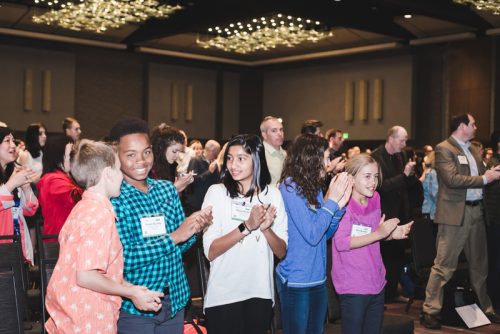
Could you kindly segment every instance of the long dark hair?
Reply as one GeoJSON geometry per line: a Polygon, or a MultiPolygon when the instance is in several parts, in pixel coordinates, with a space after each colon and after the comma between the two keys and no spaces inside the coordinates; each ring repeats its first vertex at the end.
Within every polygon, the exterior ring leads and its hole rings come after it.
{"type": "Polygon", "coordinates": [[[166,158],[166,151],[168,147],[177,143],[184,144],[184,137],[178,129],[163,123],[154,128],[151,137],[151,143],[154,156],[154,161],[151,173],[153,178],[167,180],[174,182],[175,180],[177,163],[170,164],[166,158]]]}
{"type": "Polygon", "coordinates": [[[66,146],[69,143],[73,143],[73,139],[64,135],[57,135],[55,136],[50,136],[47,140],[46,146],[42,160],[43,170],[42,175],[59,170],[64,172],[63,168],[64,164],[64,158],[66,146]]]}
{"type": "Polygon", "coordinates": [[[297,185],[297,190],[299,194],[305,197],[308,203],[315,206],[319,206],[317,198],[318,194],[321,190],[324,182],[324,176],[322,172],[324,169],[324,153],[328,146],[327,140],[316,135],[310,134],[302,134],[297,136],[291,146],[285,159],[280,181],[284,183],[287,188],[291,186],[288,177],[297,185]]]}
{"type": "Polygon", "coordinates": [[[257,136],[252,134],[242,134],[232,138],[227,144],[224,155],[224,160],[221,172],[221,179],[227,190],[231,198],[237,197],[241,188],[240,182],[234,180],[227,168],[227,163],[228,153],[231,146],[242,146],[245,152],[251,156],[253,169],[252,176],[252,181],[249,189],[246,194],[242,194],[246,197],[250,197],[264,190],[271,181],[271,177],[269,172],[264,149],[261,139],[257,136]]]}
{"type": "Polygon", "coordinates": [[[33,123],[28,126],[28,127],[26,131],[25,138],[26,149],[27,149],[33,158],[38,158],[40,155],[43,148],[41,146],[39,142],[39,135],[40,128],[43,128],[46,132],[46,127],[41,123],[33,123]]]}
{"type": "MultiPolygon", "coordinates": [[[[3,169],[0,165],[0,185],[6,183],[10,177],[14,169],[14,160],[6,165],[5,169],[3,169]]],[[[13,134],[13,131],[9,128],[0,126],[0,143],[2,143],[6,136],[13,134]]]]}

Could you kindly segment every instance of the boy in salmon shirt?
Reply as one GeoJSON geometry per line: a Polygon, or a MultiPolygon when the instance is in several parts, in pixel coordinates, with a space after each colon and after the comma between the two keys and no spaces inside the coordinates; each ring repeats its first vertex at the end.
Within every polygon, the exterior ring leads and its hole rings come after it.
{"type": "Polygon", "coordinates": [[[83,139],[74,150],[72,158],[72,173],[75,180],[85,190],[81,199],[71,212],[59,235],[60,251],[59,258],[47,288],[46,304],[47,310],[51,316],[45,325],[48,333],[77,333],[81,332],[102,333],[115,333],[121,301],[120,296],[130,299],[138,308],[147,311],[158,311],[161,307],[162,293],[151,291],[144,287],[131,285],[123,280],[123,261],[122,248],[115,223],[115,214],[109,198],[119,196],[122,178],[119,161],[112,148],[103,143],[83,139]]]}

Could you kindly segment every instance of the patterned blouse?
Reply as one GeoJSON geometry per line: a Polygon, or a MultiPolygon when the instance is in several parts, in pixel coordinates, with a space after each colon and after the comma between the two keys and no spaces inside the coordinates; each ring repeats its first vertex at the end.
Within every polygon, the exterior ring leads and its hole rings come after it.
{"type": "Polygon", "coordinates": [[[121,297],[102,294],[79,286],[76,281],[76,272],[82,271],[98,270],[104,274],[107,278],[119,283],[123,282],[123,261],[122,248],[115,223],[115,215],[109,199],[102,195],[86,191],[70,214],[59,235],[60,251],[59,258],[49,282],[47,290],[46,307],[50,317],[45,325],[48,333],[117,333],[116,327],[121,303],[121,297]]]}

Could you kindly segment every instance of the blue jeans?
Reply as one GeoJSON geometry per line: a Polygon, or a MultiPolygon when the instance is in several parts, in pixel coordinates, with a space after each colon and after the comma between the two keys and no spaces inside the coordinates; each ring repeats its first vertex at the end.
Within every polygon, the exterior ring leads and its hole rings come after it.
{"type": "Polygon", "coordinates": [[[118,326],[118,334],[135,334],[139,333],[144,334],[182,334],[184,325],[184,309],[179,310],[173,318],[171,318],[171,313],[170,308],[171,308],[169,296],[167,295],[162,302],[162,307],[159,313],[153,317],[148,317],[137,315],[135,315],[122,311],[120,313],[117,326],[118,326]]]}
{"type": "Polygon", "coordinates": [[[341,318],[342,334],[378,334],[382,332],[382,327],[384,308],[384,289],[381,293],[374,295],[348,294],[339,294],[341,313],[341,318]]]}
{"type": "Polygon", "coordinates": [[[320,285],[312,287],[300,288],[290,287],[281,281],[278,275],[276,275],[276,285],[280,300],[283,331],[284,334],[322,334],[324,330],[324,325],[326,320],[327,308],[327,289],[326,282],[320,285]]]}

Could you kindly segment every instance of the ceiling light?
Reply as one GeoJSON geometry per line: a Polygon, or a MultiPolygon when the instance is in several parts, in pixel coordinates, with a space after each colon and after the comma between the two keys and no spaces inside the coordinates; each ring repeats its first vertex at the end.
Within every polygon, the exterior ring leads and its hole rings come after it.
{"type": "Polygon", "coordinates": [[[412,15],[410,14],[405,14],[404,17],[406,19],[411,19],[412,17],[412,15]]]}
{"type": "Polygon", "coordinates": [[[217,48],[229,52],[234,52],[244,54],[259,51],[264,51],[281,46],[292,47],[305,42],[316,42],[322,39],[333,36],[333,33],[318,21],[305,20],[300,18],[278,14],[272,17],[248,20],[248,22],[254,22],[258,21],[261,23],[255,27],[245,21],[245,25],[238,22],[238,30],[234,30],[234,35],[223,34],[219,32],[210,31],[208,39],[198,39],[197,42],[201,47],[208,48],[217,48]],[[300,25],[295,24],[299,20],[300,25]],[[266,22],[271,22],[270,26],[266,22]]]}
{"type": "Polygon", "coordinates": [[[77,31],[84,30],[94,31],[100,33],[105,31],[110,28],[117,28],[125,24],[142,22],[152,17],[159,18],[167,17],[176,11],[181,9],[181,6],[162,5],[158,1],[154,0],[88,0],[66,1],[60,5],[58,1],[34,0],[35,3],[47,4],[52,9],[45,14],[33,16],[33,21],[37,23],[51,25],[57,25],[61,27],[77,31]]]}
{"type": "Polygon", "coordinates": [[[493,14],[498,15],[500,14],[500,2],[497,0],[452,0],[456,3],[466,5],[471,5],[475,7],[476,9],[481,10],[487,10],[492,12],[493,14]]]}

